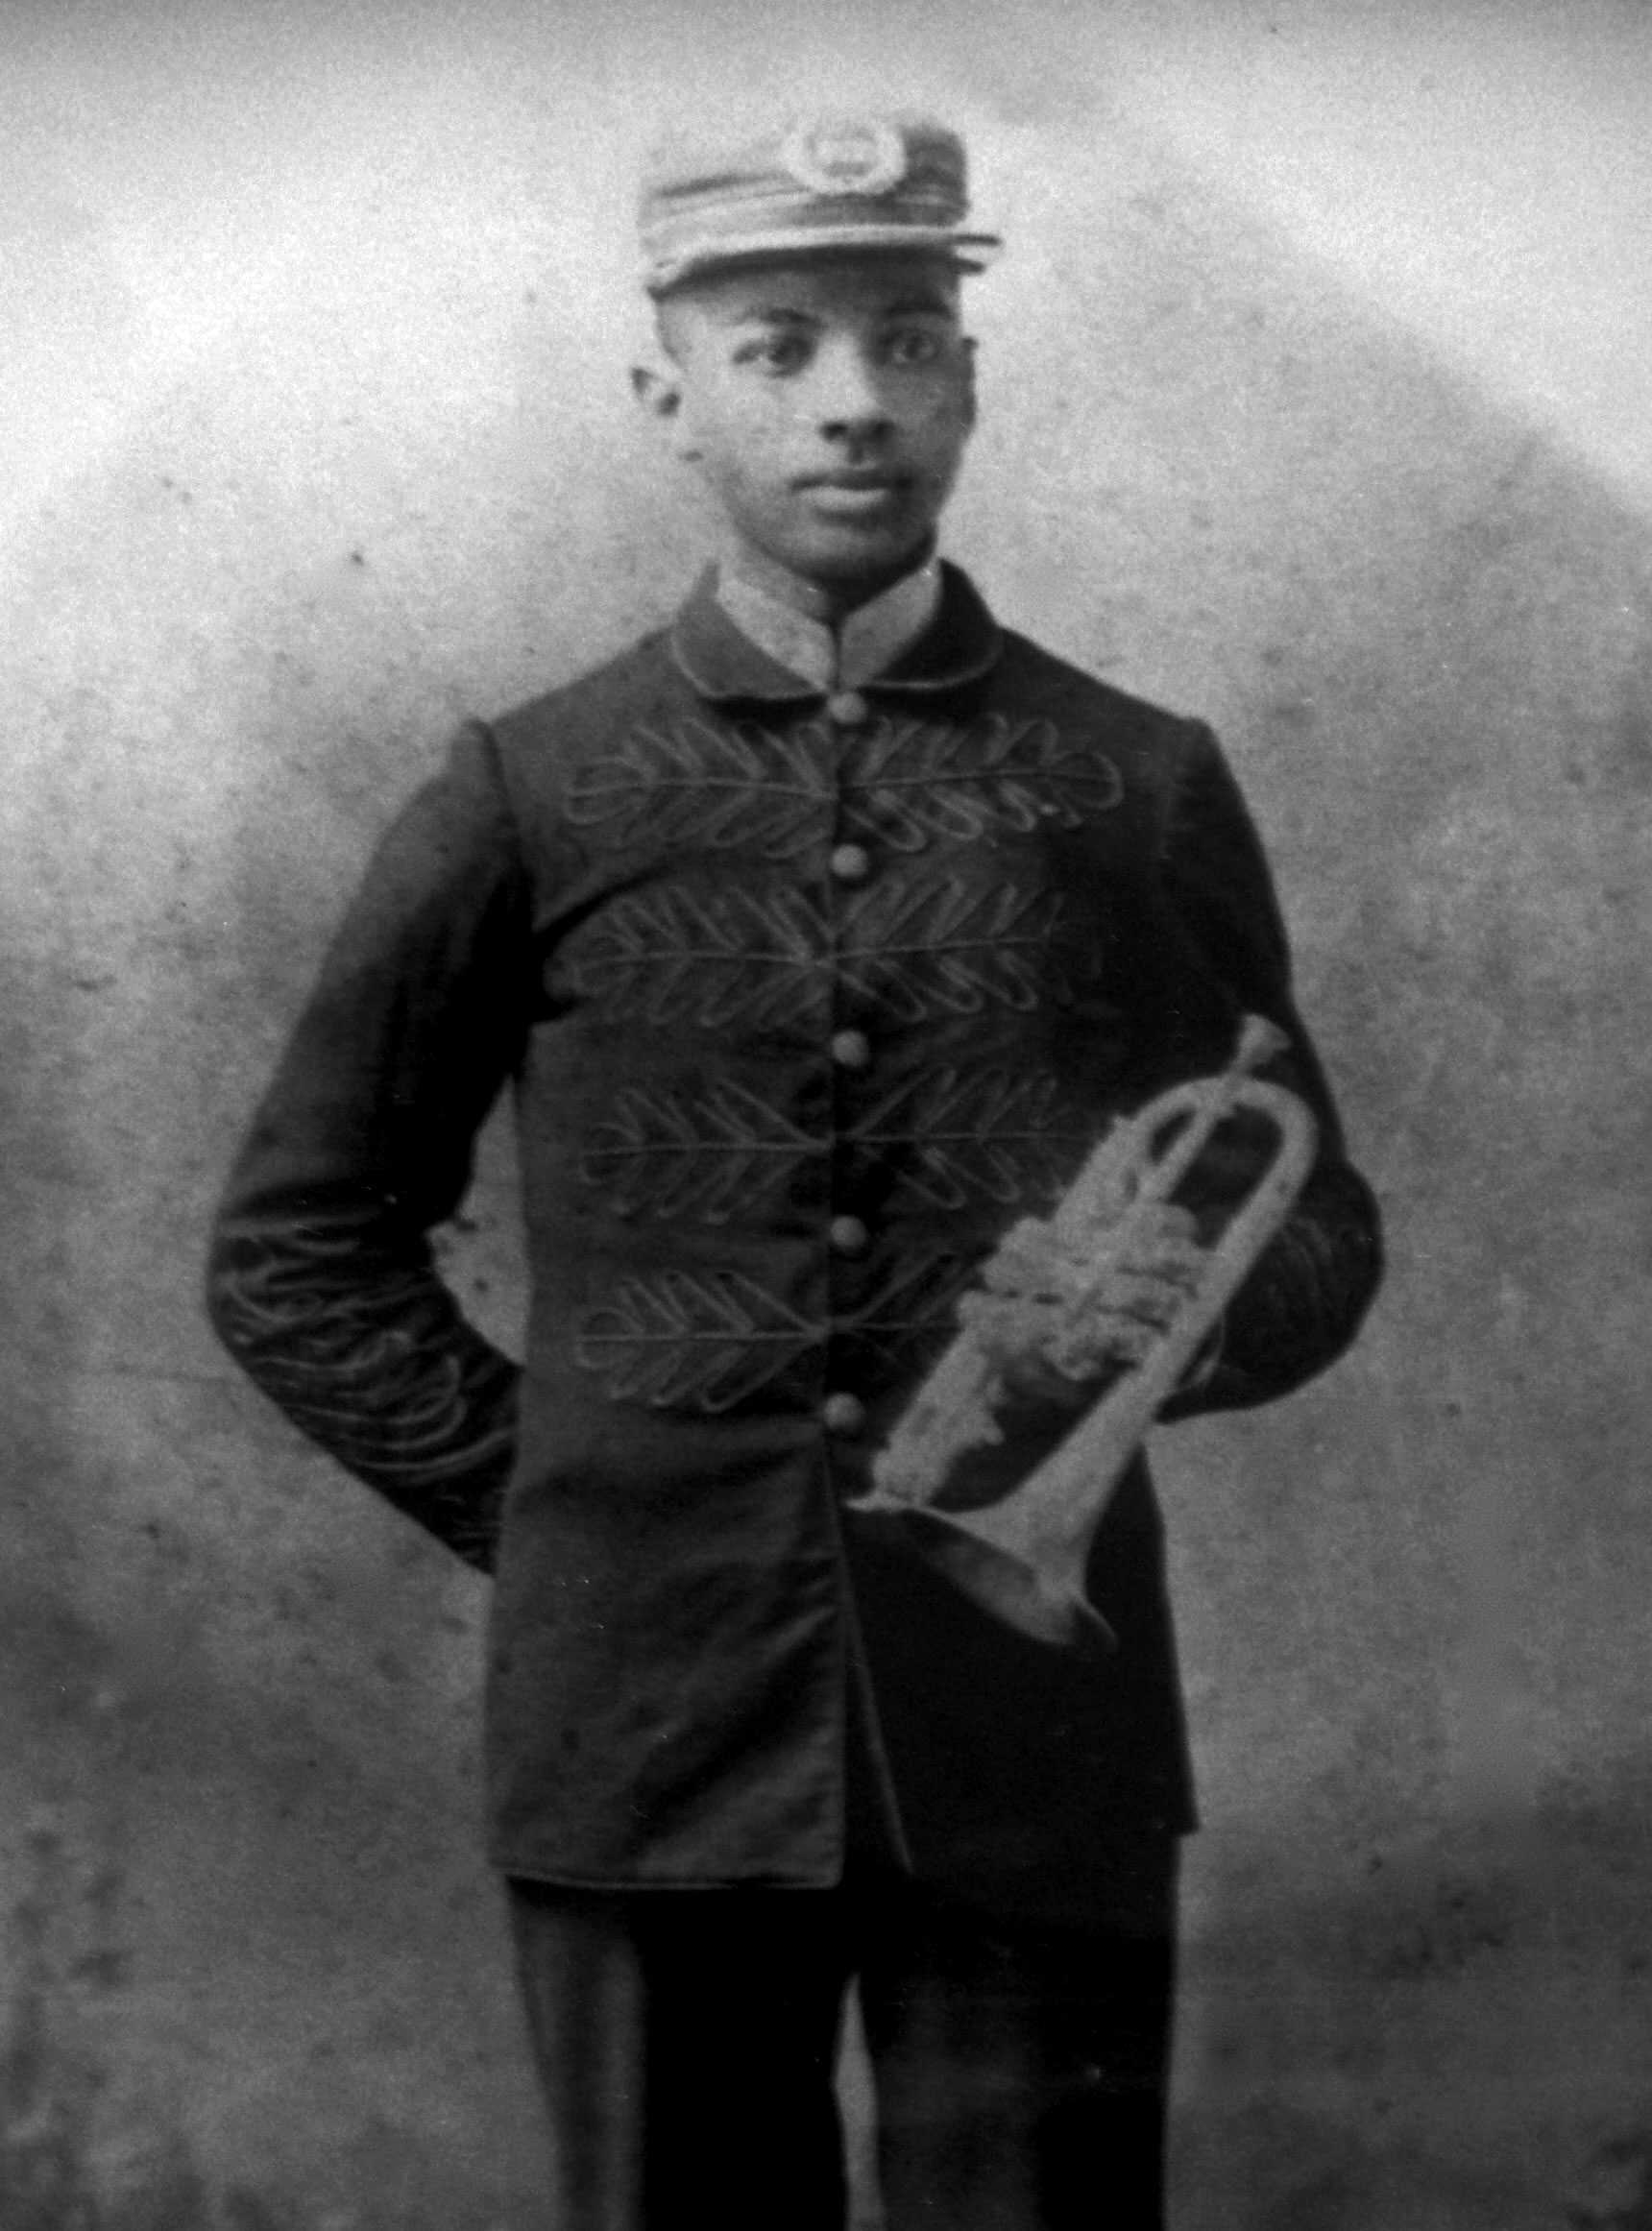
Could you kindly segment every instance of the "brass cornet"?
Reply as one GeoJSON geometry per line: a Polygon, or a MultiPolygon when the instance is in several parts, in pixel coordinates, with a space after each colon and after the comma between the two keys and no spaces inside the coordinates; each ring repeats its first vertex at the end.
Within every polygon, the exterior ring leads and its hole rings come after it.
{"type": "MultiPolygon", "coordinates": [[[[1042,1230],[1053,1253],[1081,1245],[1103,1227],[1094,1288],[1104,1291],[1112,1266],[1130,1261],[1132,1235],[1148,1212],[1168,1203],[1220,1127],[1240,1110],[1263,1115],[1277,1134],[1274,1156],[1205,1257],[1197,1289],[1141,1363],[1127,1369],[1049,1457],[1005,1496],[981,1508],[946,1508],[943,1498],[956,1466],[968,1451],[1003,1439],[993,1409],[1006,1391],[998,1358],[975,1326],[967,1297],[960,1312],[960,1331],[904,1413],[872,1467],[872,1487],[850,1507],[903,1518],[925,1556],[982,1606],[1034,1639],[1061,1645],[1111,1633],[1083,1594],[1087,1556],[1102,1517],[1141,1440],[1183,1377],[1241,1283],[1286,1216],[1308,1175],[1317,1143],[1313,1117],[1296,1095],[1254,1077],[1254,1070],[1288,1043],[1275,1026],[1254,1015],[1245,1019],[1231,1064],[1220,1074],[1175,1085],[1115,1127],[1098,1144],[1042,1230]]],[[[999,1250],[1026,1240],[1025,1227],[1007,1236],[999,1250]]]]}

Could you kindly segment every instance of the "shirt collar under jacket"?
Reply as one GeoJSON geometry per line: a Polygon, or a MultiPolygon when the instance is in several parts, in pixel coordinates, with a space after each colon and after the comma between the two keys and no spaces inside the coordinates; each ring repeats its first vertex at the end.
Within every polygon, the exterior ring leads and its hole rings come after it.
{"type": "Polygon", "coordinates": [[[802,614],[724,567],[719,571],[717,593],[721,605],[739,628],[768,655],[821,690],[851,690],[878,677],[922,634],[935,614],[940,596],[940,566],[934,558],[849,615],[838,629],[802,614]]]}
{"type": "MultiPolygon", "coordinates": [[[[825,693],[831,684],[805,676],[738,624],[726,606],[716,568],[708,569],[680,613],[670,635],[675,660],[696,691],[705,698],[799,702],[825,693]]],[[[887,654],[890,660],[881,672],[862,674],[860,684],[904,694],[943,691],[985,674],[998,660],[1002,640],[996,624],[965,574],[942,561],[935,605],[911,640],[887,654]]]]}

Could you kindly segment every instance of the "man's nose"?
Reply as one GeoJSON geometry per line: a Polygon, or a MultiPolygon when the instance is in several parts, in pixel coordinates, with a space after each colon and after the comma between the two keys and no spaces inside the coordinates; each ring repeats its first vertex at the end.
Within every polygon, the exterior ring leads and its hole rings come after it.
{"type": "Polygon", "coordinates": [[[821,432],[833,439],[866,438],[887,428],[891,420],[874,369],[858,350],[847,348],[823,352],[816,363],[813,402],[821,432]]]}

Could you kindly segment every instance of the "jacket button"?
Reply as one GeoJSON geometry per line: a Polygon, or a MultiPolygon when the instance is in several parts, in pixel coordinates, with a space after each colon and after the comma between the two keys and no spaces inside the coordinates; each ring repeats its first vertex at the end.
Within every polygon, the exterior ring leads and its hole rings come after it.
{"type": "Polygon", "coordinates": [[[829,864],[831,874],[836,880],[846,883],[858,883],[863,881],[870,871],[870,857],[865,848],[856,843],[843,843],[834,848],[830,856],[829,864]]]}
{"type": "Polygon", "coordinates": [[[865,722],[870,709],[866,698],[859,691],[845,690],[832,693],[827,699],[826,708],[827,715],[835,723],[844,726],[856,726],[865,722]]]}
{"type": "Polygon", "coordinates": [[[844,1391],[828,1395],[821,1408],[821,1419],[829,1433],[844,1437],[854,1436],[862,1430],[865,1421],[865,1408],[859,1398],[844,1391]]]}
{"type": "Polygon", "coordinates": [[[868,1245],[870,1235],[866,1224],[858,1217],[846,1214],[834,1217],[831,1221],[828,1233],[829,1243],[833,1250],[840,1254],[855,1255],[862,1253],[868,1245]]]}
{"type": "Polygon", "coordinates": [[[831,1058],[838,1066],[848,1069],[862,1069],[868,1065],[871,1055],[870,1043],[865,1033],[857,1030],[842,1030],[833,1034],[830,1043],[831,1058]]]}

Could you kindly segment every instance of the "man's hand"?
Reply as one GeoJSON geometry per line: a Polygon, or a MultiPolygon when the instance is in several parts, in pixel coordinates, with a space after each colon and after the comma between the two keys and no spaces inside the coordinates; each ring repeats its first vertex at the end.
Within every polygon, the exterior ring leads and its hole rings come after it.
{"type": "Polygon", "coordinates": [[[1205,1258],[1192,1212],[1167,1204],[1135,1207],[1109,1235],[1118,1250],[1109,1256],[1106,1237],[1090,1252],[1062,1248],[1049,1223],[1027,1219],[1012,1228],[984,1269],[984,1290],[966,1298],[960,1312],[1007,1389],[1016,1396],[1069,1410],[1085,1408],[1116,1376],[1145,1360],[1157,1338],[1198,1288],[1205,1258]]]}

